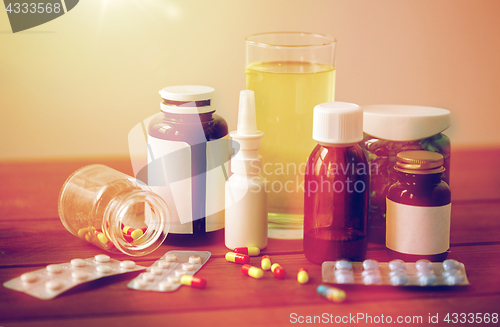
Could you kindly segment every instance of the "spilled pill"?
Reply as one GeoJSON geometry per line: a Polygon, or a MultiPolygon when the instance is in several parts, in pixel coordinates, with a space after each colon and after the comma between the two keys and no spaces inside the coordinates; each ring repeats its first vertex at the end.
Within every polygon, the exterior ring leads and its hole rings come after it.
{"type": "Polygon", "coordinates": [[[307,270],[303,268],[300,268],[297,275],[297,280],[300,284],[304,284],[308,282],[309,280],[309,276],[307,270]]]}
{"type": "Polygon", "coordinates": [[[248,255],[231,252],[228,252],[225,256],[225,258],[227,261],[236,263],[241,264],[246,264],[250,262],[250,258],[248,255]]]}
{"type": "Polygon", "coordinates": [[[181,284],[189,286],[196,288],[200,288],[201,289],[206,287],[207,283],[205,279],[200,277],[196,277],[191,275],[183,275],[180,280],[181,282],[181,284]]]}
{"type": "Polygon", "coordinates": [[[276,277],[281,279],[285,278],[286,274],[286,271],[277,263],[276,263],[271,266],[271,270],[275,276],[276,277]]]}
{"type": "Polygon", "coordinates": [[[258,279],[263,277],[263,270],[259,268],[252,266],[248,264],[244,264],[241,268],[242,273],[248,276],[258,279]]]}
{"type": "Polygon", "coordinates": [[[234,249],[233,252],[247,255],[252,256],[258,256],[260,253],[260,249],[257,247],[238,247],[234,249]]]}
{"type": "Polygon", "coordinates": [[[270,270],[272,264],[269,256],[267,255],[263,255],[261,261],[261,268],[264,270],[270,270]]]}

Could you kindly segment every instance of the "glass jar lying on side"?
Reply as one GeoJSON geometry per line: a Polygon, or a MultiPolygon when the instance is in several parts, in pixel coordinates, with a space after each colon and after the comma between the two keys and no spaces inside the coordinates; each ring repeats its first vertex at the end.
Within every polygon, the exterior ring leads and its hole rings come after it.
{"type": "Polygon", "coordinates": [[[380,244],[385,244],[386,232],[386,198],[389,187],[398,180],[398,175],[394,167],[396,163],[397,154],[402,151],[423,150],[437,152],[444,156],[444,171],[442,178],[449,186],[450,182],[450,139],[441,132],[450,127],[450,111],[441,108],[403,105],[372,105],[363,107],[363,124],[364,138],[359,144],[364,151],[370,168],[370,188],[368,222],[368,241],[380,244]]]}
{"type": "Polygon", "coordinates": [[[163,199],[138,180],[125,174],[103,165],[96,164],[81,168],[73,173],[65,182],[60,193],[58,205],[59,216],[66,229],[73,234],[109,252],[122,253],[133,256],[140,256],[148,254],[160,246],[167,236],[169,225],[169,211],[163,199]]]}

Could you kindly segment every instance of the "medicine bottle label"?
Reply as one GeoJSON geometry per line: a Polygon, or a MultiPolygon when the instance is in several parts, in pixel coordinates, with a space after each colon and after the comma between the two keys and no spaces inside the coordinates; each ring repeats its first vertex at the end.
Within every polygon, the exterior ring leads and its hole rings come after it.
{"type": "Polygon", "coordinates": [[[187,234],[193,233],[192,221],[206,217],[205,224],[206,232],[215,231],[224,228],[224,196],[225,182],[228,176],[227,149],[227,140],[223,139],[205,142],[191,146],[185,142],[163,140],[148,135],[148,184],[152,190],[161,196],[166,202],[169,208],[171,217],[170,228],[170,233],[187,234]]]}
{"type": "Polygon", "coordinates": [[[386,199],[387,210],[386,213],[386,244],[387,248],[400,253],[419,255],[424,255],[439,254],[445,252],[449,249],[450,229],[451,203],[443,206],[429,207],[412,206],[399,203],[386,199]]]}

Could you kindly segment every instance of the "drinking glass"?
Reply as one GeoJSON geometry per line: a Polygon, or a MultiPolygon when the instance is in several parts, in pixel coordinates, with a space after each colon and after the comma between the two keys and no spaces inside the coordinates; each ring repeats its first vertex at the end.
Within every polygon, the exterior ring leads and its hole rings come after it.
{"type": "Polygon", "coordinates": [[[245,72],[246,88],[255,92],[255,99],[258,129],[265,133],[260,152],[262,156],[262,174],[269,181],[268,186],[269,193],[268,204],[269,238],[298,239],[303,237],[304,176],[307,159],[317,143],[312,138],[313,108],[321,103],[334,101],[335,85],[335,52],[336,40],[332,37],[320,34],[296,32],[272,32],[252,35],[246,38],[246,67],[245,72]]]}

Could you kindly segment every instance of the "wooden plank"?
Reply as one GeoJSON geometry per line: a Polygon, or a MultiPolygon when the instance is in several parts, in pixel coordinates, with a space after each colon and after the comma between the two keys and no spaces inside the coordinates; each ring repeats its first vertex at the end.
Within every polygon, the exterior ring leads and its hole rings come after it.
{"type": "MultiPolygon", "coordinates": [[[[0,307],[6,308],[1,314],[1,320],[9,321],[19,319],[27,319],[42,320],[51,318],[66,319],[73,317],[104,316],[126,314],[148,314],[221,310],[237,310],[249,308],[270,308],[286,306],[307,306],[324,304],[324,299],[316,295],[315,289],[321,282],[321,267],[310,263],[300,254],[272,256],[273,261],[278,262],[287,270],[288,276],[284,281],[277,279],[268,271],[260,281],[241,274],[240,265],[226,262],[223,258],[212,258],[197,275],[207,279],[208,285],[205,290],[201,290],[185,287],[171,293],[144,292],[130,290],[125,286],[134,275],[113,277],[89,283],[49,301],[38,300],[27,295],[4,288],[0,289],[0,307]],[[309,270],[311,281],[305,285],[299,285],[295,279],[296,271],[301,267],[305,267],[309,270]]],[[[496,258],[500,249],[500,245],[488,246],[469,246],[457,247],[452,253],[454,258],[465,264],[470,286],[432,288],[349,285],[340,287],[347,292],[350,304],[354,305],[361,310],[364,306],[383,301],[406,301],[418,299],[422,301],[429,298],[446,300],[451,305],[460,303],[465,299],[476,296],[494,296],[500,294],[500,279],[498,274],[500,263],[496,258]]],[[[5,281],[27,271],[26,267],[0,268],[0,280],[5,281]]],[[[387,256],[384,251],[374,251],[369,253],[370,257],[382,261],[387,261],[387,256]]],[[[261,258],[253,257],[251,264],[258,265],[261,258]]]]}
{"type": "MultiPolygon", "coordinates": [[[[486,313],[498,312],[499,295],[492,296],[474,296],[465,298],[458,302],[445,299],[419,299],[403,301],[382,301],[363,303],[364,304],[346,302],[339,304],[330,303],[326,301],[319,303],[290,306],[278,306],[270,308],[253,307],[234,309],[201,310],[197,311],[182,310],[175,312],[158,312],[146,314],[135,314],[125,311],[117,315],[89,315],[60,318],[56,317],[40,320],[6,321],[6,326],[35,326],[40,327],[51,326],[70,326],[75,327],[104,326],[209,326],[233,327],[238,326],[288,326],[292,324],[311,325],[305,322],[310,319],[318,324],[369,326],[377,325],[386,326],[390,320],[395,325],[400,318],[401,325],[424,326],[475,325],[470,323],[460,324],[460,313],[482,313],[481,317],[486,313]],[[448,323],[444,321],[447,315],[450,319],[454,319],[453,313],[457,313],[457,323],[448,323]],[[430,323],[429,319],[435,322],[436,317],[438,323],[430,323]],[[381,320],[385,323],[375,323],[381,320]]],[[[490,324],[483,323],[484,326],[494,326],[499,323],[492,323],[490,318],[490,324]]],[[[466,316],[470,321],[471,315],[466,316]]]]}

